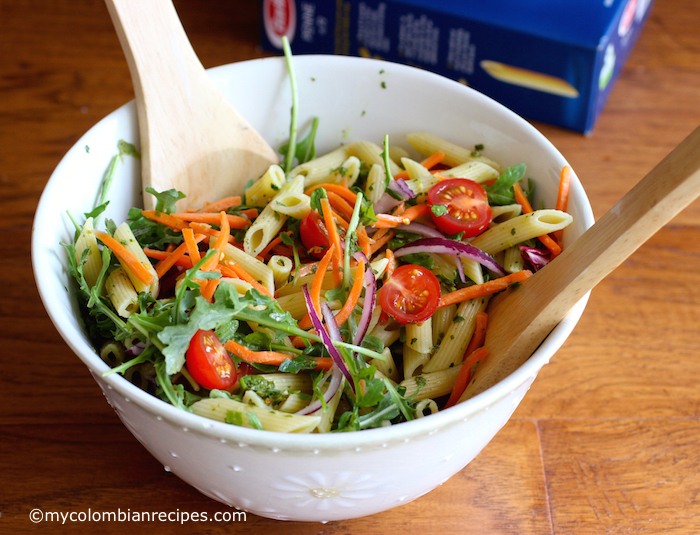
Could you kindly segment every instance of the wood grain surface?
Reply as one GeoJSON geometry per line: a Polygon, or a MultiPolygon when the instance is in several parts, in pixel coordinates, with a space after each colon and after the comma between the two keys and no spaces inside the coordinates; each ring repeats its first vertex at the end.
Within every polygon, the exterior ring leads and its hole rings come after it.
{"type": "MultiPolygon", "coordinates": [[[[99,0],[0,0],[0,268],[3,276],[0,305],[0,533],[305,534],[451,534],[700,533],[700,289],[697,276],[700,263],[700,204],[695,202],[595,288],[583,318],[570,338],[542,372],[508,424],[472,463],[439,488],[410,504],[368,518],[327,524],[283,523],[248,515],[244,521],[195,523],[191,522],[31,523],[29,511],[145,511],[224,512],[230,509],[199,494],[159,465],[118,420],[87,370],[56,333],[38,298],[32,271],[29,245],[34,211],[44,185],[62,156],[89,127],[133,97],[128,68],[105,5],[99,0]]],[[[600,217],[700,122],[700,9],[696,0],[657,0],[649,20],[593,133],[587,136],[536,123],[572,164],[590,196],[595,215],[600,217]]],[[[206,68],[259,56],[257,3],[241,0],[175,1],[195,50],[206,68]]]]}

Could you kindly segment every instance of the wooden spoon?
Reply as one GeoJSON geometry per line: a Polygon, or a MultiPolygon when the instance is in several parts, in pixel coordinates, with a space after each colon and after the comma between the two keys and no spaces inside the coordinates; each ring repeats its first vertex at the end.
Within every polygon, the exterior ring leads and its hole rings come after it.
{"type": "Polygon", "coordinates": [[[676,215],[700,195],[700,127],[692,133],[607,213],[553,261],[530,278],[493,299],[489,305],[489,326],[485,343],[489,356],[478,366],[474,377],[461,397],[462,401],[486,390],[509,375],[524,363],[554,327],[582,297],[676,215]]]}
{"type": "MultiPolygon", "coordinates": [[[[222,95],[212,82],[196,55],[187,37],[171,0],[105,0],[130,68],[137,108],[141,143],[143,188],[150,186],[160,192],[174,187],[188,196],[178,203],[178,210],[201,207],[205,201],[211,202],[229,195],[242,193],[244,185],[251,179],[258,179],[271,164],[279,162],[276,153],[222,95]]],[[[154,197],[144,193],[144,205],[148,209],[153,207],[154,197]]],[[[240,83],[251,83],[242,79],[240,83]]]]}

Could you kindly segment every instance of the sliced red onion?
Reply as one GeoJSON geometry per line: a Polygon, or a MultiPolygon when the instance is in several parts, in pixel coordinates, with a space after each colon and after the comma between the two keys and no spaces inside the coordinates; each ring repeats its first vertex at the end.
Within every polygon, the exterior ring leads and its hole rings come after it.
{"type": "Polygon", "coordinates": [[[407,225],[402,224],[397,226],[396,229],[398,231],[403,231],[421,235],[428,237],[439,238],[444,238],[444,236],[441,232],[434,228],[427,225],[420,223],[412,222],[407,225]]]}
{"type": "MultiPolygon", "coordinates": [[[[502,276],[506,275],[505,270],[491,257],[482,251],[470,244],[445,238],[422,238],[401,247],[394,252],[395,257],[416,253],[428,253],[449,254],[457,259],[464,258],[474,260],[488,269],[502,276]]],[[[458,270],[461,262],[457,262],[458,270]]]]}
{"type": "Polygon", "coordinates": [[[333,369],[329,384],[323,395],[323,402],[320,398],[314,401],[304,408],[295,413],[299,415],[307,415],[315,413],[323,407],[324,403],[328,404],[339,389],[343,378],[343,373],[336,365],[333,369]]]}
{"type": "Polygon", "coordinates": [[[403,200],[407,200],[415,197],[416,196],[412,189],[408,185],[403,179],[399,178],[400,179],[389,180],[388,190],[389,189],[403,198],[403,200]]]}
{"type": "Polygon", "coordinates": [[[388,213],[394,208],[404,201],[396,199],[389,194],[385,192],[380,199],[375,203],[373,205],[373,209],[375,214],[382,213],[388,213]]]}
{"type": "Polygon", "coordinates": [[[367,332],[376,303],[376,280],[374,271],[368,259],[363,252],[359,251],[354,254],[354,258],[358,261],[363,260],[365,263],[365,268],[363,285],[365,292],[365,297],[364,304],[359,324],[358,324],[356,333],[353,340],[353,345],[360,346],[367,332]]]}
{"type": "Polygon", "coordinates": [[[523,258],[532,265],[534,271],[539,270],[550,262],[550,255],[549,251],[525,246],[519,246],[520,251],[523,258]]]}
{"type": "Polygon", "coordinates": [[[342,341],[338,327],[331,312],[331,322],[327,322],[330,332],[334,333],[331,336],[324,326],[322,321],[315,309],[308,288],[306,284],[302,288],[306,306],[314,328],[321,338],[322,342],[336,365],[341,371],[354,389],[354,382],[350,373],[339,351],[333,344],[333,337],[338,341],[342,341]]]}

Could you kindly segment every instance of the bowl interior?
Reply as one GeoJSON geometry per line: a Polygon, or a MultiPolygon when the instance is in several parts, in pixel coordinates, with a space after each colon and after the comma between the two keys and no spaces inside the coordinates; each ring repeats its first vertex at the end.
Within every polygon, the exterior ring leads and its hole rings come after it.
{"type": "MultiPolygon", "coordinates": [[[[545,206],[554,206],[561,168],[568,162],[534,127],[494,101],[455,82],[411,67],[368,59],[333,56],[297,56],[294,61],[299,90],[300,135],[304,136],[313,116],[320,119],[316,145],[318,155],[355,140],[369,140],[380,144],[387,133],[391,142],[414,153],[404,138],[411,131],[427,131],[467,147],[482,144],[486,155],[506,167],[523,162],[528,166],[527,176],[535,179],[537,203],[543,200],[545,206]]],[[[89,131],[71,148],[50,178],[36,212],[32,248],[35,277],[44,305],[60,334],[96,376],[108,369],[91,347],[83,331],[65,268],[65,250],[59,243],[71,241],[75,230],[67,212],[79,218],[94,206],[103,176],[122,139],[138,145],[139,136],[134,102],[129,103],[109,115],[89,131]]],[[[223,66],[208,71],[223,93],[275,149],[287,141],[289,129],[291,98],[288,73],[283,58],[268,58],[223,66]]],[[[459,421],[531,379],[569,336],[584,309],[585,299],[558,326],[526,364],[499,385],[454,408],[426,418],[385,429],[370,430],[353,434],[352,441],[363,443],[420,431],[427,425],[433,427],[459,421]]],[[[139,161],[129,156],[119,163],[109,195],[110,203],[103,217],[123,222],[130,207],[142,205],[139,161]]],[[[105,379],[107,384],[152,411],[185,423],[199,417],[180,411],[151,396],[114,374],[105,379]]],[[[595,221],[585,193],[574,173],[569,208],[575,223],[565,231],[565,243],[574,239],[595,221]]],[[[347,444],[348,437],[315,435],[284,437],[289,444],[312,447],[316,442],[347,444]]],[[[216,423],[211,432],[244,436],[251,440],[268,440],[270,433],[216,423]]]]}

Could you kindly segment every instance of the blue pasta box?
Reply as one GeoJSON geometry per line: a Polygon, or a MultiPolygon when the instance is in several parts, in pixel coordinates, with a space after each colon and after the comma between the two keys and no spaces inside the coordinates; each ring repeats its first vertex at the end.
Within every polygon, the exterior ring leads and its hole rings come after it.
{"type": "Polygon", "coordinates": [[[283,35],[288,37],[294,54],[334,54],[372,57],[416,66],[459,81],[493,98],[527,119],[544,122],[588,134],[592,131],[614,84],[648,16],[652,0],[295,0],[262,0],[261,48],[281,54],[283,35]]]}

